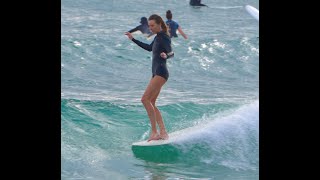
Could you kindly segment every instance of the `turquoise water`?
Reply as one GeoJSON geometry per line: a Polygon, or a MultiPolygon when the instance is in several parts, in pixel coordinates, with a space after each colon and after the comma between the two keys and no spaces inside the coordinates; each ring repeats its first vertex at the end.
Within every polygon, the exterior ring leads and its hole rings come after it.
{"type": "MultiPolygon", "coordinates": [[[[259,9],[259,2],[251,0],[201,1],[210,8],[193,8],[188,5],[189,0],[155,0],[151,1],[141,0],[129,1],[93,0],[89,1],[79,0],[62,0],[61,17],[61,74],[62,82],[61,123],[62,179],[216,179],[245,180],[258,179],[259,171],[259,23],[245,11],[244,6],[249,4],[259,9]],[[190,39],[186,40],[180,36],[171,41],[176,56],[168,61],[169,79],[162,89],[157,102],[169,133],[189,128],[185,133],[181,134],[183,140],[171,145],[136,149],[131,148],[131,143],[146,139],[150,132],[149,120],[146,112],[140,101],[142,95],[151,77],[151,53],[144,50],[128,40],[124,33],[139,24],[140,17],[156,13],[165,18],[165,11],[171,9],[174,21],[176,20],[190,39]]],[[[146,39],[142,34],[134,34],[135,38],[150,44],[153,39],[146,39]]]]}

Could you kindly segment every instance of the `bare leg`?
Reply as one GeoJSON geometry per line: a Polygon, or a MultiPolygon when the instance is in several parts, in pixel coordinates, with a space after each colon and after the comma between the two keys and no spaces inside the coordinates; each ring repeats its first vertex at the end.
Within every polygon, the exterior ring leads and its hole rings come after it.
{"type": "Polygon", "coordinates": [[[160,112],[157,107],[155,107],[156,115],[156,120],[159,126],[160,130],[160,138],[163,139],[168,139],[169,137],[166,131],[164,123],[160,112]]]}
{"type": "Polygon", "coordinates": [[[151,102],[152,97],[154,97],[160,90],[164,83],[166,82],[165,79],[159,76],[154,76],[156,77],[152,78],[142,97],[141,101],[143,104],[146,110],[149,117],[152,129],[152,131],[149,139],[148,140],[148,141],[153,140],[159,140],[160,138],[160,137],[157,132],[156,123],[156,112],[155,108],[151,102]]]}
{"type": "Polygon", "coordinates": [[[162,120],[162,116],[159,110],[156,106],[155,103],[157,98],[159,94],[161,89],[159,89],[159,90],[152,99],[151,102],[154,108],[156,117],[156,122],[158,123],[160,130],[160,138],[163,139],[168,139],[169,137],[166,131],[163,119],[162,120]]]}

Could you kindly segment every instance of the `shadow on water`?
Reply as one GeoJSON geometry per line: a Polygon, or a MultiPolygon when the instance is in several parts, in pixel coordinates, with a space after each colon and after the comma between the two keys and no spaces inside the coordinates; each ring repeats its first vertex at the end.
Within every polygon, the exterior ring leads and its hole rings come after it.
{"type": "MultiPolygon", "coordinates": [[[[154,146],[132,146],[132,151],[134,155],[138,160],[142,160],[142,164],[137,165],[143,167],[147,177],[153,180],[164,180],[169,178],[174,174],[176,178],[205,178],[207,179],[224,177],[225,175],[229,175],[232,179],[237,176],[241,175],[241,171],[239,172],[234,172],[234,170],[227,167],[222,166],[218,164],[219,159],[214,158],[217,162],[207,163],[202,160],[215,156],[216,153],[219,157],[218,152],[217,152],[209,147],[209,144],[205,143],[187,144],[180,145],[174,144],[170,144],[154,146]],[[186,168],[189,171],[185,171],[186,168]]],[[[244,178],[238,178],[242,180],[244,178]]]]}
{"type": "Polygon", "coordinates": [[[172,145],[166,144],[167,145],[149,146],[132,146],[132,150],[135,157],[142,160],[159,163],[173,163],[178,161],[179,154],[181,154],[181,150],[178,148],[172,145]]]}
{"type": "Polygon", "coordinates": [[[136,158],[150,162],[161,163],[185,163],[187,162],[193,164],[201,161],[201,157],[206,156],[211,156],[214,154],[214,150],[212,150],[208,144],[204,143],[198,143],[200,144],[185,145],[169,144],[153,146],[132,146],[132,150],[134,155],[136,158]]]}

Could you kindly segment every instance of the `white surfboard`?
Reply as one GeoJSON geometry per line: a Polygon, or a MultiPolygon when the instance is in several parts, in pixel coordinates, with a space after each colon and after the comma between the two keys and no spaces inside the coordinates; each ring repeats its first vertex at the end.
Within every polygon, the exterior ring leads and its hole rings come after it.
{"type": "Polygon", "coordinates": [[[178,143],[179,142],[186,138],[186,134],[187,136],[190,132],[190,128],[186,128],[188,129],[185,129],[171,133],[167,134],[169,135],[169,139],[165,140],[153,140],[148,142],[147,140],[142,141],[138,142],[135,142],[131,145],[134,146],[156,146],[170,144],[178,143]]]}
{"type": "Polygon", "coordinates": [[[245,8],[248,13],[258,21],[259,21],[259,9],[258,11],[255,7],[248,5],[246,5],[245,8]]]}
{"type": "Polygon", "coordinates": [[[154,38],[155,34],[154,34],[149,37],[148,38],[148,34],[144,34],[140,31],[139,30],[132,33],[131,34],[139,36],[143,36],[144,37],[148,40],[151,40],[149,39],[154,38]]]}

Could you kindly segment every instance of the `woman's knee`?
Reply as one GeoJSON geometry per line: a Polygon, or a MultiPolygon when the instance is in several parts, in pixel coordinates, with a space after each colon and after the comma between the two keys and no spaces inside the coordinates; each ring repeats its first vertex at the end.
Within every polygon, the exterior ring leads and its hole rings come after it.
{"type": "Polygon", "coordinates": [[[141,99],[141,101],[143,104],[150,103],[151,103],[151,102],[150,98],[149,98],[145,96],[144,95],[141,99]]]}

